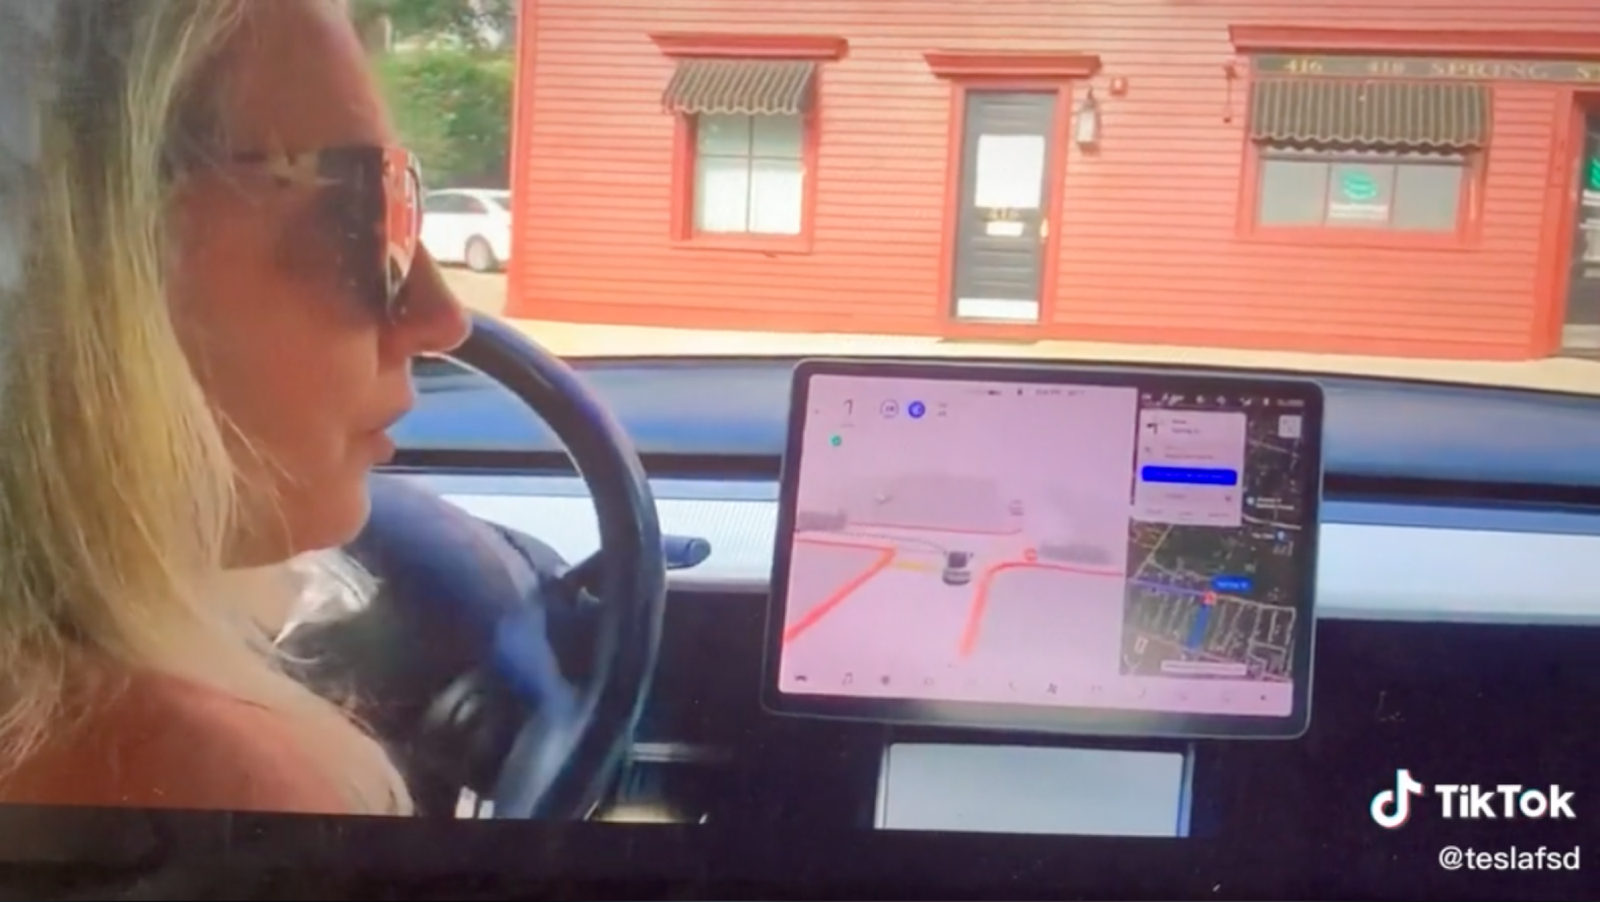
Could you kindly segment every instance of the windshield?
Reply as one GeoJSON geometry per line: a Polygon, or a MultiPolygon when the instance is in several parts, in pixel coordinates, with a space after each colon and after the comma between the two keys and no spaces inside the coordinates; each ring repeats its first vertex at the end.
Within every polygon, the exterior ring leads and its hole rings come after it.
{"type": "MultiPolygon", "coordinates": [[[[501,253],[470,260],[454,225],[429,229],[430,246],[471,305],[514,322],[569,359],[867,354],[1183,362],[1600,393],[1594,356],[1600,353],[1600,113],[1585,85],[1600,84],[1579,53],[1457,38],[1452,15],[1420,11],[1354,28],[1300,5],[1244,22],[1220,7],[1184,5],[1162,34],[1171,52],[1138,51],[1140,26],[1099,8],[1063,10],[1060,24],[1077,35],[1127,32],[1128,40],[1059,40],[1039,31],[1038,13],[1018,9],[973,21],[944,6],[867,30],[843,13],[728,14],[707,32],[684,32],[666,6],[619,17],[577,6],[491,4],[462,19],[422,2],[397,4],[373,51],[406,141],[423,153],[431,187],[496,188],[478,197],[507,209],[515,223],[501,253]],[[614,46],[600,67],[573,46],[614,46]]],[[[1541,14],[1551,33],[1585,25],[1577,3],[1541,14]]],[[[1532,27],[1508,7],[1488,10],[1484,27],[1532,27]]]]}

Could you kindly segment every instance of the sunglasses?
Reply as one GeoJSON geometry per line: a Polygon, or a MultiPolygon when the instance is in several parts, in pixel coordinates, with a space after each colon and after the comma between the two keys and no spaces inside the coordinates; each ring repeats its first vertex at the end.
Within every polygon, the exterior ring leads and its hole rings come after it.
{"type": "Polygon", "coordinates": [[[341,260],[344,279],[369,310],[391,323],[404,313],[401,292],[415,260],[420,240],[422,212],[422,183],[419,162],[410,152],[395,146],[351,145],[294,153],[240,153],[230,158],[233,165],[254,168],[280,184],[313,187],[330,192],[328,210],[345,245],[341,260]]]}

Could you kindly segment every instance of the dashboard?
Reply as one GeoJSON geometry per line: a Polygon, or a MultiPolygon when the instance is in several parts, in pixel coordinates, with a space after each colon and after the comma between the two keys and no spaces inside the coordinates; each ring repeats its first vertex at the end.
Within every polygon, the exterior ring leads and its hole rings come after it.
{"type": "MultiPolygon", "coordinates": [[[[1596,784],[1589,763],[1600,731],[1578,715],[1600,692],[1600,601],[1588,574],[1600,548],[1600,456],[1581,449],[1600,447],[1600,399],[1318,377],[1326,398],[1323,493],[1315,521],[1315,684],[1309,688],[1310,727],[1301,738],[1266,743],[1180,737],[1019,735],[999,729],[776,716],[764,705],[768,607],[779,535],[792,361],[579,361],[580,370],[635,438],[651,475],[664,532],[707,539],[713,551],[702,565],[672,573],[662,661],[627,779],[601,820],[696,825],[743,851],[722,862],[733,873],[771,882],[775,868],[861,878],[866,849],[906,865],[868,879],[903,889],[910,871],[931,887],[1046,887],[1065,879],[1044,857],[1088,868],[1062,837],[1129,836],[1176,838],[1211,864],[1194,867],[1197,894],[1229,874],[1224,893],[1437,894],[1441,873],[1433,857],[1442,844],[1563,849],[1577,845],[1574,821],[1445,820],[1432,808],[1399,831],[1377,826],[1368,807],[1402,767],[1430,782],[1560,784],[1575,792],[1580,826],[1596,784]],[[1004,844],[938,841],[950,832],[1007,837],[1004,844]],[[921,836],[914,855],[894,837],[921,836]],[[982,849],[985,868],[960,863],[982,849]],[[1027,844],[1021,834],[1052,839],[1057,845],[1027,844]]],[[[546,430],[470,374],[442,371],[422,378],[423,405],[398,431],[401,469],[477,516],[538,537],[572,560],[597,547],[593,511],[546,430]]],[[[1464,896],[1489,895],[1526,884],[1510,872],[1449,884],[1464,896]]],[[[1137,892],[1138,877],[1122,870],[1104,889],[1137,892]]]]}
{"type": "MultiPolygon", "coordinates": [[[[1323,499],[1320,514],[1317,620],[1464,622],[1600,626],[1600,604],[1588,584],[1588,565],[1600,550],[1600,454],[1600,398],[1318,375],[1326,400],[1323,499]]],[[[678,591],[765,595],[770,578],[777,517],[778,477],[788,432],[788,397],[795,360],[662,360],[578,361],[580,375],[612,409],[645,458],[666,532],[707,538],[715,550],[701,566],[668,575],[678,591]]],[[[573,560],[597,547],[593,513],[553,434],[503,390],[451,364],[435,362],[419,376],[419,407],[397,426],[398,465],[481,516],[533,533],[573,560]]]]}

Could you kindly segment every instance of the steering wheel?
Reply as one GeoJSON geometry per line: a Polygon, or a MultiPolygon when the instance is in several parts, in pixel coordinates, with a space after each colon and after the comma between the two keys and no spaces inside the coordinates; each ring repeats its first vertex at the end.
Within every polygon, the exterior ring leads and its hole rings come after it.
{"type": "MultiPolygon", "coordinates": [[[[445,658],[464,668],[418,712],[424,729],[445,731],[469,709],[508,702],[514,712],[508,742],[493,741],[497,773],[486,781],[493,818],[584,818],[601,800],[626,755],[653,677],[662,632],[667,568],[655,503],[640,460],[619,424],[569,367],[507,324],[475,315],[471,337],[451,356],[497,382],[544,420],[563,443],[593,498],[601,547],[592,556],[572,567],[534,539],[483,522],[413,482],[396,476],[373,476],[373,516],[348,551],[380,580],[384,633],[376,641],[390,676],[418,684],[421,657],[445,658]],[[590,658],[578,679],[562,671],[547,636],[552,615],[569,615],[586,626],[592,640],[590,658]]],[[[449,749],[446,754],[466,758],[474,749],[449,749]]]]}

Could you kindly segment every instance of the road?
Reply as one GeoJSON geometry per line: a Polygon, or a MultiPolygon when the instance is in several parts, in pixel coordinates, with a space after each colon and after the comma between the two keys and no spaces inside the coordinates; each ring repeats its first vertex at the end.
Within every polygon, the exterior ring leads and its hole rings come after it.
{"type": "Polygon", "coordinates": [[[1120,569],[1083,567],[1039,561],[1029,539],[1018,532],[964,532],[856,524],[848,532],[801,534],[792,571],[803,575],[791,590],[784,640],[784,678],[794,689],[838,690],[834,684],[854,686],[856,691],[1001,700],[1012,694],[1032,695],[1053,685],[1089,685],[1117,672],[1124,574],[1120,569]],[[970,552],[970,580],[952,585],[943,578],[948,551],[970,552]]]}

